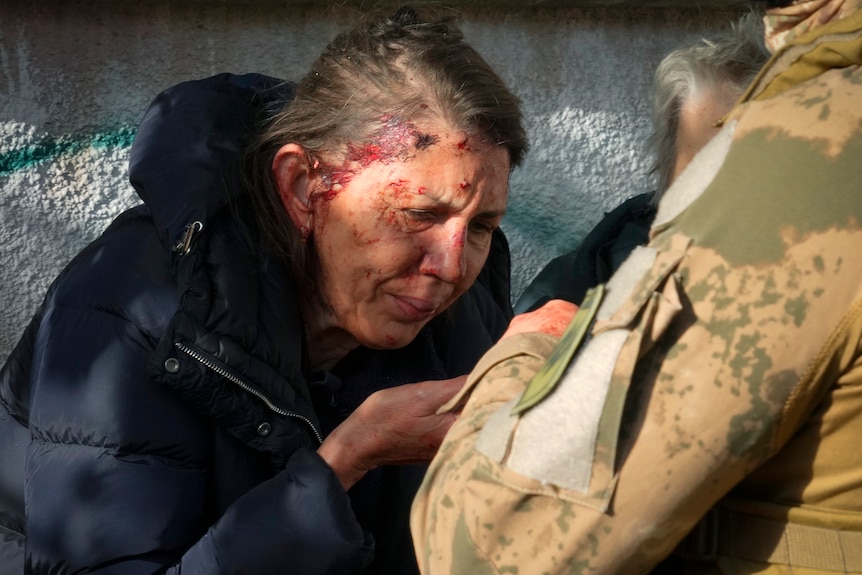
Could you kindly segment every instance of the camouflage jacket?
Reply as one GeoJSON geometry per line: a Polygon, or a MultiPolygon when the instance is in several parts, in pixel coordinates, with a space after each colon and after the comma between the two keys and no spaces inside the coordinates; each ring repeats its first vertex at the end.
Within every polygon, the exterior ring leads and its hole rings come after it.
{"type": "Polygon", "coordinates": [[[431,466],[412,508],[412,530],[423,574],[644,574],[676,549],[693,554],[679,573],[862,573],[862,450],[855,446],[862,435],[862,62],[862,11],[793,40],[769,62],[719,132],[662,198],[649,245],[637,249],[610,280],[587,339],[550,392],[526,410],[514,409],[529,382],[551,354],[548,365],[567,361],[553,339],[533,333],[504,339],[481,360],[456,403],[464,408],[431,466]]]}

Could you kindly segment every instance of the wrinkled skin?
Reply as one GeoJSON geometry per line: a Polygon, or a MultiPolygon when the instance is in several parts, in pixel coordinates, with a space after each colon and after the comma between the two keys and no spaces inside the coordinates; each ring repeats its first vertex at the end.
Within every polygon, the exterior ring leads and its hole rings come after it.
{"type": "Polygon", "coordinates": [[[396,138],[397,145],[372,144],[361,150],[352,150],[344,164],[334,167],[325,161],[311,160],[294,144],[285,145],[276,157],[274,167],[285,204],[297,227],[306,227],[311,233],[320,261],[320,300],[306,313],[310,340],[316,342],[314,353],[326,355],[320,348],[335,347],[340,351],[358,344],[377,349],[391,349],[406,346],[429,321],[448,307],[473,284],[487,257],[493,230],[498,226],[506,210],[509,163],[505,147],[487,144],[445,124],[433,124],[408,131],[392,121],[383,128],[380,138],[396,138]]]}
{"type": "MultiPolygon", "coordinates": [[[[420,129],[408,122],[386,117],[374,143],[363,147],[348,146],[347,158],[339,164],[311,158],[296,144],[288,144],[277,153],[273,166],[284,204],[298,229],[308,229],[320,260],[320,295],[305,311],[311,361],[316,368],[330,367],[357,345],[378,349],[405,347],[431,319],[447,308],[473,284],[488,256],[492,235],[506,211],[509,165],[506,148],[487,144],[444,123],[423,124],[420,129]]],[[[318,452],[328,462],[346,490],[376,465],[428,462],[454,419],[451,414],[436,414],[437,409],[459,390],[465,378],[437,382],[433,381],[384,389],[372,395],[324,441],[318,452]]]]}

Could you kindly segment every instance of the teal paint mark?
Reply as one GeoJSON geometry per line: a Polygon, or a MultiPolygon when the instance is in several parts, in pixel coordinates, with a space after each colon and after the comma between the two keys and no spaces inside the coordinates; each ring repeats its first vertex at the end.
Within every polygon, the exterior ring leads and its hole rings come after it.
{"type": "Polygon", "coordinates": [[[551,253],[559,255],[570,252],[580,246],[587,233],[591,230],[595,223],[584,219],[579,214],[579,210],[574,207],[562,206],[559,213],[547,213],[547,207],[532,201],[525,193],[514,194],[511,187],[510,192],[507,212],[500,226],[509,236],[513,230],[518,230],[530,236],[537,244],[549,249],[551,253]]]}
{"type": "Polygon", "coordinates": [[[74,154],[89,148],[101,149],[116,148],[123,148],[131,146],[136,132],[136,127],[121,127],[113,130],[104,131],[91,135],[73,137],[69,136],[62,136],[55,138],[47,138],[38,143],[25,146],[0,154],[0,176],[6,175],[59,159],[64,156],[74,154]]]}

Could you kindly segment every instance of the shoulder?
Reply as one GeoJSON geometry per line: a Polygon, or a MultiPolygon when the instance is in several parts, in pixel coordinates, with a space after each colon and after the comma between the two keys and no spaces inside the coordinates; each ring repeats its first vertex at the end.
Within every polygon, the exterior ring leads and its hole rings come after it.
{"type": "Polygon", "coordinates": [[[53,283],[46,298],[46,309],[58,308],[73,309],[96,315],[112,315],[134,325],[144,332],[157,337],[172,316],[178,304],[176,284],[171,272],[171,257],[157,236],[146,208],[138,207],[123,213],[96,239],[88,245],[70,262],[53,283]]]}

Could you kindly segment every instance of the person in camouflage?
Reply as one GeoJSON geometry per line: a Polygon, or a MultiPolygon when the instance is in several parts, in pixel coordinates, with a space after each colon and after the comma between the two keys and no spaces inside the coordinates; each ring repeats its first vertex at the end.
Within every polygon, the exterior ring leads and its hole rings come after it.
{"type": "MultiPolygon", "coordinates": [[[[726,120],[722,130],[694,159],[662,199],[648,246],[637,248],[607,285],[589,295],[561,339],[532,331],[536,317],[518,316],[506,337],[484,356],[448,409],[462,411],[430,467],[412,508],[411,528],[423,574],[643,574],[674,553],[677,573],[774,574],[862,573],[862,451],[855,446],[862,433],[862,56],[862,0],[801,0],[766,11],[766,40],[774,54],[726,120]]],[[[533,312],[560,321],[553,306],[533,312]]]]}

